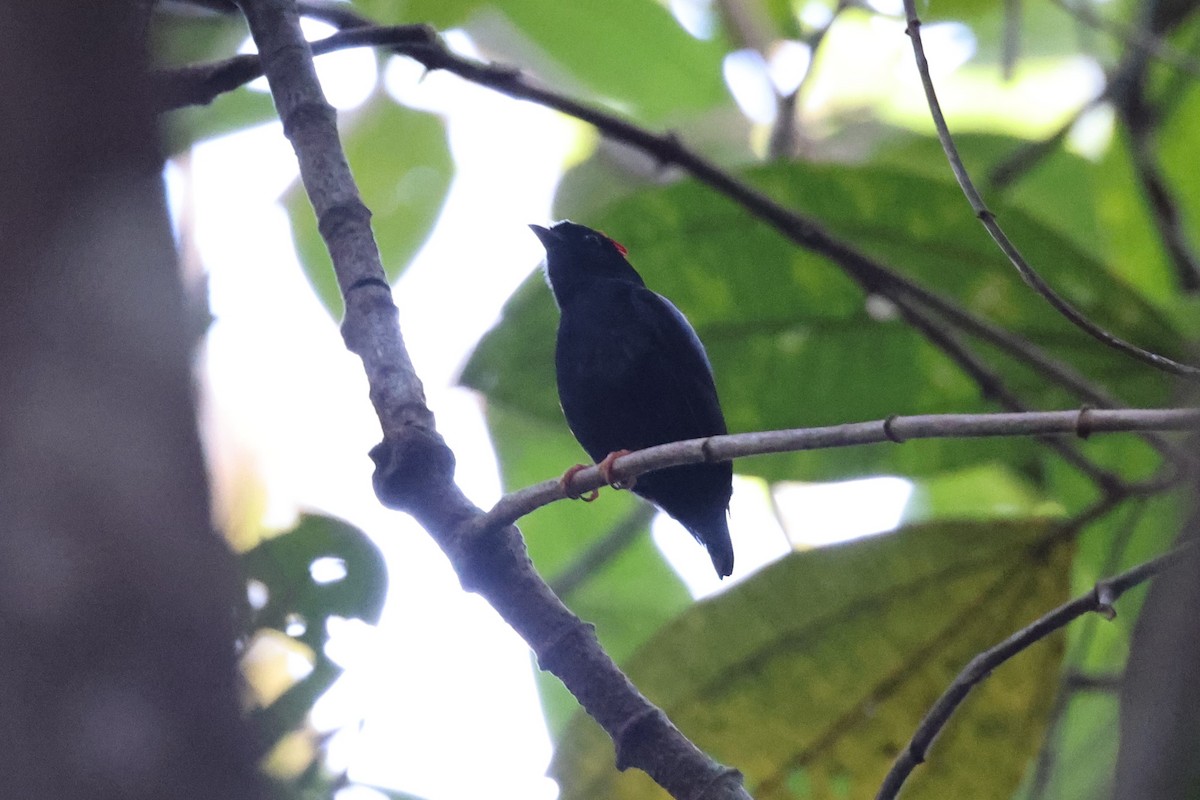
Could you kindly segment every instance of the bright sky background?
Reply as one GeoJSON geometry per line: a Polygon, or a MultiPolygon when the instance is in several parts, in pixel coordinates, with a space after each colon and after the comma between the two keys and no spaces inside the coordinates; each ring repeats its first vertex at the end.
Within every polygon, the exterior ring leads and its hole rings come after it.
{"type": "MultiPolygon", "coordinates": [[[[488,797],[553,799],[557,787],[544,776],[550,753],[527,648],[481,599],[463,592],[439,549],[408,517],[380,508],[371,490],[368,450],[380,438],[359,361],[344,350],[336,325],[313,295],[297,264],[279,195],[295,178],[295,158],[276,123],[196,146],[187,164],[167,170],[175,212],[190,215],[215,317],[203,356],[203,417],[217,486],[238,502],[251,503],[261,487],[269,523],[285,529],[302,508],[335,514],[363,528],[379,543],[387,559],[391,587],[379,627],[345,624],[335,630],[329,652],[347,671],[314,712],[316,726],[339,731],[328,745],[333,768],[349,767],[352,780],[400,789],[434,800],[488,797]]],[[[533,104],[517,102],[438,72],[419,80],[420,67],[392,58],[384,85],[407,103],[445,115],[457,170],[449,200],[430,240],[395,288],[404,336],[441,431],[458,457],[457,480],[474,502],[486,508],[500,496],[500,483],[477,397],[452,383],[473,343],[494,323],[503,301],[544,255],[526,224],[548,222],[553,189],[580,132],[578,125],[533,104]]],[[[885,478],[827,486],[787,486],[775,494],[785,517],[804,520],[790,535],[814,545],[894,528],[911,490],[906,480],[885,478]]],[[[760,484],[739,480],[730,513],[739,567],[731,584],[789,549],[760,484]]],[[[318,60],[325,91],[344,116],[375,90],[372,54],[351,50],[318,60]]],[[[705,553],[674,522],[660,517],[654,524],[655,539],[698,597],[720,587],[705,553]]],[[[753,119],[768,115],[754,81],[773,65],[746,65],[742,57],[727,64],[727,76],[741,85],[736,99],[753,119]]],[[[928,47],[960,65],[973,45],[957,31],[927,27],[928,47]]],[[[1092,82],[1085,68],[1064,74],[1072,95],[1085,95],[1092,82]]],[[[340,800],[378,796],[374,792],[346,791],[340,800]]],[[[803,64],[807,54],[784,53],[779,57],[803,64]]],[[[872,47],[873,59],[895,58],[872,47]]],[[[453,36],[457,46],[470,48],[464,36],[453,36]]]]}

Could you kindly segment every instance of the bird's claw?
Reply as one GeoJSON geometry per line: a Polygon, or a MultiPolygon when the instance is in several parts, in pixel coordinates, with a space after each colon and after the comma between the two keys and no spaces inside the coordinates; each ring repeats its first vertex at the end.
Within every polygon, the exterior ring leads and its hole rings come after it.
{"type": "Polygon", "coordinates": [[[559,482],[564,494],[571,499],[580,499],[586,502],[591,502],[597,499],[599,492],[598,488],[582,493],[575,493],[569,487],[570,482],[576,473],[587,468],[587,465],[580,464],[576,464],[565,471],[559,482]]]}
{"type": "Polygon", "coordinates": [[[636,483],[636,477],[632,477],[624,481],[615,480],[612,473],[615,466],[616,459],[631,454],[631,451],[627,449],[621,449],[608,454],[597,466],[606,482],[614,488],[619,489],[632,490],[636,483]]]}

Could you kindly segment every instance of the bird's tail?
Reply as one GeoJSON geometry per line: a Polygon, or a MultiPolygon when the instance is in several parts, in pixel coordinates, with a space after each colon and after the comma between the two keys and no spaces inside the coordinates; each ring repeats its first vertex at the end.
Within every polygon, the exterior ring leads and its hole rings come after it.
{"type": "Polygon", "coordinates": [[[688,526],[690,532],[706,547],[718,576],[722,578],[729,576],[733,572],[734,556],[725,510],[723,509],[718,514],[707,519],[701,524],[693,526],[688,526]]]}

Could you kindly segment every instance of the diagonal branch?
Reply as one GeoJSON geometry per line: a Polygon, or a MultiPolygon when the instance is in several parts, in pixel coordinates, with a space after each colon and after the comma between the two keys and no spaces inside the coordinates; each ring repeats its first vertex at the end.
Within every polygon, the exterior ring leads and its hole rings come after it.
{"type": "Polygon", "coordinates": [[[1189,543],[1120,574],[1096,583],[1091,591],[1055,609],[990,649],[976,656],[959,674],[922,720],[911,741],[897,758],[876,796],[876,800],[890,800],[897,797],[906,779],[919,764],[923,763],[928,750],[951,716],[973,688],[987,678],[989,674],[1006,661],[1042,639],[1059,630],[1075,619],[1093,611],[1111,619],[1116,616],[1112,605],[1123,593],[1196,553],[1196,543],[1189,543]]]}
{"type": "MultiPolygon", "coordinates": [[[[298,4],[305,13],[346,29],[313,44],[314,52],[328,52],[350,46],[377,45],[418,61],[428,69],[442,69],[511,97],[533,101],[593,124],[603,135],[649,154],[663,164],[675,164],[692,174],[696,179],[735,202],[797,244],[829,258],[868,292],[889,296],[909,321],[930,320],[920,330],[974,379],[979,378],[947,343],[949,337],[928,335],[940,327],[927,316],[930,310],[965,332],[992,345],[1088,402],[1104,409],[1125,405],[1075,370],[1018,335],[973,314],[897,272],[850,247],[807,218],[780,205],[687,148],[676,136],[651,133],[595,107],[591,107],[531,83],[518,69],[469,61],[449,51],[433,29],[421,25],[377,27],[356,12],[313,0],[298,4]]],[[[168,108],[170,99],[192,98],[192,102],[209,102],[216,95],[257,77],[256,56],[250,55],[162,74],[160,79],[162,108],[168,108]]],[[[1189,456],[1152,432],[1144,438],[1175,465],[1185,464],[1189,456]]],[[[979,385],[987,393],[988,384],[979,385]]]]}
{"type": "MultiPolygon", "coordinates": [[[[1048,380],[1071,391],[1082,400],[1105,408],[1125,405],[1075,370],[1029,341],[967,311],[915,281],[860,252],[823,229],[818,223],[785,207],[726,172],[683,144],[678,135],[652,133],[605,111],[538,86],[515,68],[479,63],[453,54],[427,27],[417,26],[432,38],[424,39],[411,25],[341,31],[312,45],[317,53],[370,43],[388,47],[392,52],[412,58],[430,70],[441,69],[511,97],[534,102],[589,123],[607,137],[644,152],[664,165],[678,166],[704,185],[723,195],[795,243],[829,259],[868,292],[884,295],[902,308],[923,304],[963,331],[990,344],[1037,371],[1048,380]]],[[[254,56],[243,56],[211,64],[161,72],[158,81],[159,110],[166,110],[208,101],[259,76],[260,72],[246,73],[254,56]]],[[[343,9],[330,18],[323,4],[307,3],[303,7],[322,9],[323,19],[365,25],[369,20],[343,9]]]]}
{"type": "MultiPolygon", "coordinates": [[[[791,429],[715,436],[649,447],[614,460],[610,476],[621,484],[649,471],[686,464],[724,461],[754,455],[847,447],[890,442],[898,444],[914,439],[1070,435],[1086,438],[1095,433],[1200,430],[1200,409],[1158,409],[1082,410],[1014,413],[895,416],[880,420],[814,428],[791,429]]],[[[561,480],[550,480],[504,495],[488,513],[473,523],[480,532],[506,526],[544,505],[608,485],[599,467],[590,467],[574,473],[566,487],[561,480]]],[[[1151,491],[1161,491],[1161,486],[1153,485],[1151,491]]]]}
{"type": "Polygon", "coordinates": [[[1026,283],[1045,299],[1065,318],[1077,327],[1102,343],[1130,357],[1168,373],[1193,381],[1200,381],[1200,367],[1182,363],[1132,344],[1104,329],[1089,319],[1058,293],[1034,270],[1003,230],[993,212],[989,210],[972,181],[960,157],[939,104],[933,84],[920,33],[920,21],[915,10],[915,0],[904,0],[908,25],[906,31],[912,43],[915,58],[937,134],[954,175],[975,214],[1026,283]]]}
{"type": "MultiPolygon", "coordinates": [[[[1011,412],[1028,412],[1032,410],[1012,391],[1004,383],[999,374],[952,332],[941,328],[918,308],[902,311],[909,324],[922,333],[958,365],[980,387],[983,398],[994,400],[1003,408],[1011,412]]],[[[1037,440],[1055,452],[1068,463],[1083,473],[1104,492],[1111,494],[1127,491],[1128,487],[1118,475],[1099,466],[1086,456],[1072,443],[1056,436],[1038,435],[1037,440]]]]}
{"type": "Polygon", "coordinates": [[[331,255],[346,308],[342,331],[347,347],[361,358],[385,440],[371,451],[376,464],[375,489],[382,502],[414,516],[445,551],[465,587],[482,595],[532,647],[542,668],[554,672],[614,741],[618,768],[639,767],[676,798],[747,800],[740,773],[716,763],[687,739],[660,710],[641,695],[599,645],[593,629],[571,614],[533,569],[518,530],[508,525],[484,539],[463,537],[473,521],[483,516],[454,483],[454,456],[438,433],[402,339],[396,310],[369,223],[370,213],[360,199],[339,141],[335,113],[324,98],[313,67],[311,51],[301,32],[294,0],[239,0],[255,39],[285,133],[295,149],[303,181],[331,255]]]}

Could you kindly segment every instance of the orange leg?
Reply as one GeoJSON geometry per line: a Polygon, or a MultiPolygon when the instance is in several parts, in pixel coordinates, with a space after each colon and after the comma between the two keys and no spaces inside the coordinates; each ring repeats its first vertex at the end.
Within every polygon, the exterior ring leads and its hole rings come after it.
{"type": "Polygon", "coordinates": [[[608,483],[615,488],[620,489],[632,489],[636,483],[636,478],[632,478],[624,482],[614,480],[612,473],[616,459],[631,454],[631,451],[627,449],[622,449],[609,453],[597,466],[608,483]]]}
{"type": "Polygon", "coordinates": [[[565,471],[559,482],[565,495],[571,499],[580,499],[586,502],[592,502],[598,497],[599,489],[593,489],[583,494],[573,493],[569,487],[570,482],[576,473],[587,468],[587,465],[580,464],[576,464],[565,471]]]}

